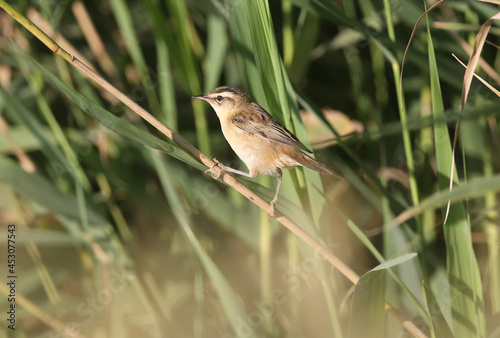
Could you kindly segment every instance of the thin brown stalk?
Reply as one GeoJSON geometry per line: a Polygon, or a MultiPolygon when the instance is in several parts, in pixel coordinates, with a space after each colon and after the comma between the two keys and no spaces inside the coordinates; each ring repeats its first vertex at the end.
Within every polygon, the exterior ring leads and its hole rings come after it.
{"type": "MultiPolygon", "coordinates": [[[[54,32],[51,26],[36,9],[30,7],[27,11],[27,15],[28,19],[32,21],[37,28],[40,27],[40,30],[47,33],[45,33],[48,39],[49,36],[53,37],[53,42],[56,47],[60,49],[55,53],[57,54],[59,50],[64,52],[71,56],[75,56],[90,67],[95,70],[95,66],[82,55],[65,37],[58,33],[54,32]]],[[[104,98],[113,104],[117,104],[116,100],[105,92],[101,93],[104,98]]],[[[49,45],[43,41],[51,50],[55,51],[52,45],[49,45]]],[[[69,61],[66,55],[59,54],[61,56],[67,61],[69,61]]]]}
{"type": "Polygon", "coordinates": [[[75,1],[72,5],[72,11],[86,40],[98,63],[105,73],[112,79],[118,79],[118,72],[108,53],[102,40],[96,29],[94,24],[83,2],[81,1],[75,1]]]}
{"type": "MultiPolygon", "coordinates": [[[[442,3],[445,0],[441,0],[432,5],[431,7],[424,11],[415,24],[411,34],[404,52],[401,67],[399,86],[400,96],[403,97],[403,84],[402,86],[403,72],[404,68],[407,54],[410,46],[412,42],[417,29],[420,23],[425,16],[432,10],[442,3]]],[[[401,105],[400,110],[404,109],[403,108],[403,100],[401,100],[401,105]]]]}
{"type": "Polygon", "coordinates": [[[54,32],[51,26],[35,8],[31,7],[26,10],[27,11],[26,15],[29,20],[47,35],[53,37],[55,43],[63,49],[72,55],[76,56],[92,68],[95,69],[92,63],[81,54],[65,37],[58,33],[54,32]]]}

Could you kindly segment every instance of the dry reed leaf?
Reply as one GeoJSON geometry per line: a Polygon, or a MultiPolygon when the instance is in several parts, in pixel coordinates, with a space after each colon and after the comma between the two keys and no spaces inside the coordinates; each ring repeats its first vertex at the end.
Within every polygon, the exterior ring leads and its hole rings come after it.
{"type": "Polygon", "coordinates": [[[475,69],[480,59],[480,55],[490,29],[494,20],[500,20],[500,12],[495,15],[486,21],[481,27],[476,37],[476,41],[468,64],[464,76],[464,80],[462,89],[461,106],[461,111],[463,108],[467,100],[471,84],[475,69]]]}
{"type": "MultiPolygon", "coordinates": [[[[495,69],[491,66],[481,57],[479,57],[478,63],[482,70],[491,78],[500,85],[500,76],[495,69]]],[[[465,39],[462,38],[457,34],[453,32],[449,32],[452,37],[457,41],[467,54],[471,57],[473,52],[473,50],[465,39]]]]}
{"type": "MultiPolygon", "coordinates": [[[[500,91],[495,88],[485,80],[474,72],[474,74],[472,74],[497,96],[500,97],[500,91]]],[[[454,54],[451,55],[465,68],[467,68],[467,66],[454,54]]]]}

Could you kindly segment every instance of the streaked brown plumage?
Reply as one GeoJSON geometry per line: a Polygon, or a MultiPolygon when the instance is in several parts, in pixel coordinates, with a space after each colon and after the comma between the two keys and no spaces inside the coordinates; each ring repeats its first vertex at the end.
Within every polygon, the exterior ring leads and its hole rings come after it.
{"type": "Polygon", "coordinates": [[[312,152],[303,145],[300,140],[255,102],[251,101],[247,93],[238,88],[223,85],[203,95],[192,96],[195,98],[204,100],[211,104],[219,118],[223,134],[233,150],[249,169],[249,173],[244,172],[227,167],[223,167],[225,170],[250,177],[254,177],[259,174],[276,176],[278,180],[277,188],[274,199],[270,202],[272,210],[270,216],[274,216],[274,209],[277,199],[282,177],[281,168],[287,168],[297,166],[303,166],[325,175],[340,175],[301,151],[312,152]]]}

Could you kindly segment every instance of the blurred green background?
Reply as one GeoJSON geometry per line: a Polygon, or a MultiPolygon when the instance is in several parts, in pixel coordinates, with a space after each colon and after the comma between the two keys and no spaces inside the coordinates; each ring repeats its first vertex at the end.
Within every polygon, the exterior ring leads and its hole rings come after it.
{"type": "MultiPolygon", "coordinates": [[[[425,10],[424,3],[412,1],[248,0],[18,1],[12,5],[58,43],[203,152],[232,167],[247,170],[223,138],[217,117],[208,104],[190,98],[224,84],[240,87],[316,152],[316,158],[345,177],[342,181],[299,168],[286,170],[277,207],[362,277],[355,286],[310,247],[238,193],[204,173],[205,167],[49,49],[3,10],[0,16],[0,233],[2,284],[0,337],[300,337],[500,337],[500,247],[498,215],[499,168],[498,95],[474,79],[465,109],[459,109],[465,68],[452,57],[452,53],[466,64],[480,26],[499,11],[495,5],[476,1],[445,1],[423,18],[409,47],[400,88],[403,54],[415,24],[425,10]],[[7,328],[7,248],[8,224],[16,225],[16,332],[7,328]],[[455,189],[449,193],[452,147],[458,119],[462,120],[456,152],[455,189]],[[446,201],[452,199],[445,225],[446,201]]],[[[494,86],[499,86],[498,24],[492,24],[477,73],[494,86]]],[[[276,182],[271,176],[241,181],[268,201],[272,198],[276,182]]]]}

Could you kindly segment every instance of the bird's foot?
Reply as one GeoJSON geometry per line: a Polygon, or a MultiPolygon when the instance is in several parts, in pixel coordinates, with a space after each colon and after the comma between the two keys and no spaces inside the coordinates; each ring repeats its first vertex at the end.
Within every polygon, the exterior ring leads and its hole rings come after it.
{"type": "Polygon", "coordinates": [[[270,203],[271,208],[271,212],[272,213],[268,214],[268,220],[270,223],[270,218],[275,216],[275,207],[277,200],[275,200],[273,199],[270,203]]]}
{"type": "Polygon", "coordinates": [[[205,171],[205,173],[210,172],[213,179],[217,180],[224,171],[226,171],[226,170],[225,166],[220,163],[216,158],[214,158],[212,159],[213,163],[211,167],[205,171]]]}

